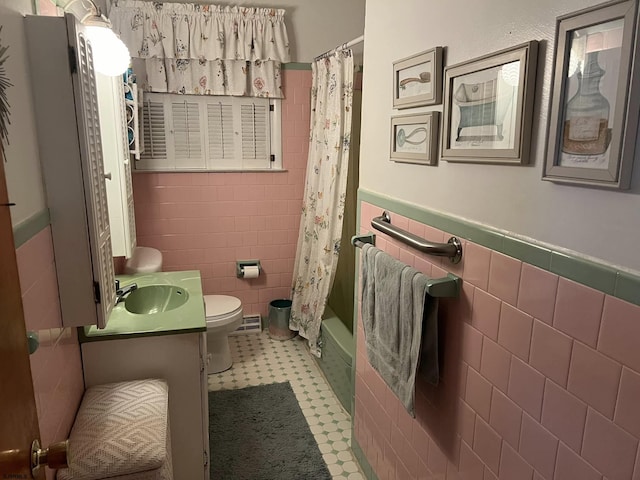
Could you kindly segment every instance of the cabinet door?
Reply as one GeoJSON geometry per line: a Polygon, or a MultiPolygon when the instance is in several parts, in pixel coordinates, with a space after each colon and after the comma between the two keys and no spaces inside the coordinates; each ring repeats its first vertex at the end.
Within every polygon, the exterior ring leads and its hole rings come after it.
{"type": "Polygon", "coordinates": [[[102,139],[107,196],[113,255],[119,257],[130,257],[136,242],[133,200],[133,192],[131,180],[130,156],[127,138],[127,119],[126,115],[123,83],[121,77],[110,77],[97,73],[96,80],[102,139]]]}
{"type": "Polygon", "coordinates": [[[88,225],[97,308],[97,324],[99,328],[104,328],[115,303],[115,282],[105,181],[103,156],[99,117],[95,73],[93,66],[93,52],[82,26],[78,25],[73,17],[67,16],[67,28],[69,44],[75,46],[76,54],[76,67],[72,74],[77,120],[82,162],[82,172],[87,210],[88,225]]]}
{"type": "Polygon", "coordinates": [[[207,480],[211,477],[204,456],[208,449],[208,443],[201,434],[208,425],[208,416],[204,416],[208,403],[203,404],[202,390],[203,384],[201,349],[204,332],[185,333],[87,342],[81,345],[84,377],[86,387],[101,384],[147,378],[164,378],[169,384],[169,405],[174,479],[179,480],[207,480]]]}
{"type": "Polygon", "coordinates": [[[71,14],[64,17],[26,16],[25,23],[40,159],[49,209],[62,316],[64,326],[104,325],[115,302],[115,287],[101,143],[91,46],[82,28],[71,14]]]}

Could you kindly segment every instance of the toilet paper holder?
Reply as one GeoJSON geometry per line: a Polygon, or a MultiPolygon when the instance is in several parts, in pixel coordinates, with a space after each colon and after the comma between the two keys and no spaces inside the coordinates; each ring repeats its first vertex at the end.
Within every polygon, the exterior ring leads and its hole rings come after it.
{"type": "Polygon", "coordinates": [[[236,275],[239,279],[244,277],[244,267],[253,266],[258,266],[259,275],[262,271],[260,260],[243,260],[241,261],[236,261],[236,275]]]}

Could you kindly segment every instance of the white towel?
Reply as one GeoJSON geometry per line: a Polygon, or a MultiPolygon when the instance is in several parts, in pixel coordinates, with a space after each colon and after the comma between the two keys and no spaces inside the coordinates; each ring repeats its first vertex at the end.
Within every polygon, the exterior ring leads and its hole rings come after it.
{"type": "Polygon", "coordinates": [[[362,315],[368,359],[411,415],[415,416],[414,403],[416,370],[422,353],[421,371],[429,382],[435,385],[438,383],[437,300],[427,295],[427,287],[428,277],[367,243],[363,248],[362,268],[363,274],[362,297],[362,315]]]}

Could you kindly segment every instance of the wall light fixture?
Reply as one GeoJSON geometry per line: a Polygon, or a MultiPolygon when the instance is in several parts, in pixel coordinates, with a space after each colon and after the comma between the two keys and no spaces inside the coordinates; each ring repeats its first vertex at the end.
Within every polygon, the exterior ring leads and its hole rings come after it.
{"type": "Polygon", "coordinates": [[[115,76],[122,75],[129,66],[131,58],[127,47],[117,35],[113,32],[111,22],[102,14],[101,10],[93,0],[57,0],[56,4],[66,12],[72,13],[86,28],[87,35],[92,46],[93,51],[94,67],[97,72],[109,76],[115,76]]]}

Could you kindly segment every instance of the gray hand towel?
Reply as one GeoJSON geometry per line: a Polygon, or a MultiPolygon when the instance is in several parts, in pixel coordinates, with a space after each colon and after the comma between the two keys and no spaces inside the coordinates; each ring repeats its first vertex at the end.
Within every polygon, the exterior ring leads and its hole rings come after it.
{"type": "Polygon", "coordinates": [[[429,279],[423,274],[367,243],[363,248],[362,268],[363,272],[362,301],[362,315],[368,359],[371,365],[377,370],[411,415],[415,417],[414,404],[416,370],[422,353],[421,372],[431,384],[438,385],[437,315],[437,300],[427,295],[427,283],[429,279]]]}

